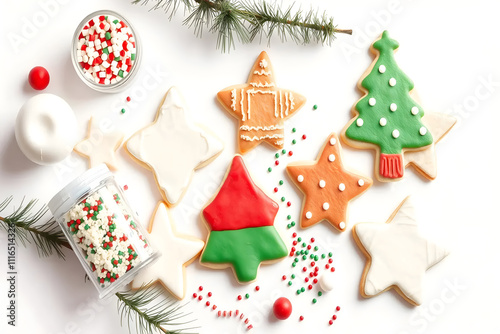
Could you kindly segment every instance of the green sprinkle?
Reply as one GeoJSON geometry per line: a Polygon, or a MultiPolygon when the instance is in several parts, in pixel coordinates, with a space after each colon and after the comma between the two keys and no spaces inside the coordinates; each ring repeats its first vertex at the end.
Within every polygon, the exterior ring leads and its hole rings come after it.
{"type": "Polygon", "coordinates": [[[276,159],[278,159],[280,155],[278,154],[280,153],[276,153],[275,156],[276,159]]]}
{"type": "Polygon", "coordinates": [[[291,215],[287,215],[287,220],[290,220],[291,219],[291,215]]]}
{"type": "Polygon", "coordinates": [[[301,291],[299,288],[296,292],[298,296],[301,292],[301,291]]]}
{"type": "Polygon", "coordinates": [[[313,259],[314,258],[314,254],[310,254],[310,258],[313,259]]]}
{"type": "Polygon", "coordinates": [[[293,279],[296,277],[295,274],[292,274],[291,277],[293,279]]]}
{"type": "Polygon", "coordinates": [[[291,223],[291,226],[295,226],[296,224],[293,220],[291,223]]]}
{"type": "Polygon", "coordinates": [[[296,128],[292,128],[292,133],[295,133],[296,132],[296,128]]]}
{"type": "Polygon", "coordinates": [[[112,22],[116,25],[118,22],[119,24],[119,20],[116,19],[112,22]]]}
{"type": "Polygon", "coordinates": [[[320,290],[318,293],[319,298],[320,297],[322,296],[322,292],[320,290]]]}
{"type": "Polygon", "coordinates": [[[323,259],[327,256],[324,254],[322,254],[321,257],[323,259]]]}
{"type": "Polygon", "coordinates": [[[123,108],[121,110],[122,115],[123,114],[127,111],[123,108]]]}
{"type": "Polygon", "coordinates": [[[307,258],[306,254],[305,256],[304,254],[302,257],[303,260],[306,260],[307,258]]]}
{"type": "Polygon", "coordinates": [[[309,254],[309,250],[305,250],[304,254],[305,253],[307,256],[309,254]]]}
{"type": "Polygon", "coordinates": [[[286,150],[284,148],[281,152],[282,154],[286,154],[286,150]]]}
{"type": "Polygon", "coordinates": [[[85,230],[88,230],[90,227],[87,223],[84,227],[85,230]]]}
{"type": "Polygon", "coordinates": [[[247,293],[246,295],[245,295],[246,300],[247,299],[251,296],[247,293]]]}
{"type": "Polygon", "coordinates": [[[103,54],[104,53],[108,55],[109,55],[109,51],[107,47],[102,49],[103,50],[103,54]]]}
{"type": "Polygon", "coordinates": [[[295,256],[299,256],[300,254],[300,252],[298,250],[295,254],[295,256]]]}
{"type": "Polygon", "coordinates": [[[318,301],[314,298],[313,300],[312,300],[313,305],[314,304],[318,301]]]}
{"type": "Polygon", "coordinates": [[[313,107],[313,110],[317,110],[318,108],[319,107],[315,104],[313,107]]]}
{"type": "Polygon", "coordinates": [[[279,185],[283,185],[284,183],[283,179],[282,181],[281,179],[279,182],[279,185]]]}
{"type": "Polygon", "coordinates": [[[316,251],[318,251],[319,247],[317,246],[315,246],[314,249],[316,251]]]}
{"type": "Polygon", "coordinates": [[[300,242],[302,241],[302,238],[300,237],[298,237],[297,241],[300,242]]]}
{"type": "Polygon", "coordinates": [[[292,227],[291,224],[288,224],[287,227],[289,229],[292,227]]]}
{"type": "Polygon", "coordinates": [[[272,168],[270,166],[267,170],[268,172],[272,172],[272,168]]]}
{"type": "Polygon", "coordinates": [[[332,255],[332,252],[329,252],[328,255],[330,257],[332,257],[333,253],[332,255]]]}
{"type": "Polygon", "coordinates": [[[292,264],[292,267],[296,267],[296,263],[294,261],[292,264]]]}
{"type": "Polygon", "coordinates": [[[302,287],[301,290],[301,292],[305,292],[305,287],[302,287]]]}
{"type": "Polygon", "coordinates": [[[111,38],[111,33],[110,32],[106,32],[105,35],[106,40],[110,40],[111,38]]]}
{"type": "Polygon", "coordinates": [[[284,202],[286,200],[285,197],[281,197],[281,201],[284,202]]]}
{"type": "Polygon", "coordinates": [[[298,262],[299,261],[297,257],[296,259],[295,257],[294,262],[298,262]]]}
{"type": "Polygon", "coordinates": [[[120,57],[115,57],[114,60],[115,61],[119,62],[120,61],[120,57]]]}
{"type": "Polygon", "coordinates": [[[319,259],[319,258],[316,254],[314,257],[315,262],[316,261],[320,260],[319,259]]]}
{"type": "Polygon", "coordinates": [[[288,284],[290,286],[293,284],[292,281],[289,281],[288,284]]]}
{"type": "Polygon", "coordinates": [[[292,144],[296,144],[296,140],[294,138],[292,141],[292,144]]]}
{"type": "Polygon", "coordinates": [[[300,255],[303,255],[304,254],[304,250],[300,250],[300,255]]]}
{"type": "Polygon", "coordinates": [[[131,55],[131,59],[133,62],[136,58],[136,55],[137,54],[133,53],[131,55]]]}
{"type": "Polygon", "coordinates": [[[119,76],[123,78],[123,72],[124,74],[123,70],[119,70],[118,75],[119,76]]]}
{"type": "Polygon", "coordinates": [[[306,247],[307,245],[306,241],[305,243],[304,241],[302,244],[302,247],[306,247]]]}

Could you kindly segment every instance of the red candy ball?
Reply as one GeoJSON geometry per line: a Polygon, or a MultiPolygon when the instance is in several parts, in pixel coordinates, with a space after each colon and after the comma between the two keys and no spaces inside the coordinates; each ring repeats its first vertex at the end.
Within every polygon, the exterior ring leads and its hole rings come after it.
{"type": "Polygon", "coordinates": [[[48,71],[44,68],[40,66],[37,66],[32,69],[29,73],[28,79],[29,83],[33,89],[37,90],[41,90],[45,89],[48,85],[50,80],[50,77],[48,71]]]}
{"type": "Polygon", "coordinates": [[[286,319],[291,315],[292,311],[292,305],[290,301],[286,298],[285,297],[281,297],[276,300],[273,305],[273,312],[277,319],[284,320],[286,319]]]}

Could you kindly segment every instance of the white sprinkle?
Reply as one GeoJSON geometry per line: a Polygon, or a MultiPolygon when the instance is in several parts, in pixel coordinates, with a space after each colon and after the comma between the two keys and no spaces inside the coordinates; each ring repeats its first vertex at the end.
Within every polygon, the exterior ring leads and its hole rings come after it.
{"type": "Polygon", "coordinates": [[[395,78],[391,78],[389,81],[389,85],[393,87],[394,86],[396,85],[396,80],[395,78]]]}
{"type": "Polygon", "coordinates": [[[372,98],[369,99],[369,105],[371,106],[375,106],[376,102],[376,99],[372,97],[372,98]]]}
{"type": "Polygon", "coordinates": [[[413,108],[412,106],[411,112],[413,115],[417,115],[419,111],[418,107],[414,106],[413,108]]]}
{"type": "Polygon", "coordinates": [[[356,125],[359,127],[363,126],[364,121],[362,120],[364,119],[358,118],[356,121],[356,125]]]}
{"type": "Polygon", "coordinates": [[[346,188],[345,184],[341,183],[340,183],[338,187],[338,188],[340,191],[344,191],[346,188]]]}
{"type": "Polygon", "coordinates": [[[378,70],[379,70],[380,73],[385,73],[386,69],[387,68],[383,65],[380,65],[378,70]]]}
{"type": "Polygon", "coordinates": [[[309,211],[308,211],[305,216],[306,216],[307,219],[311,219],[312,217],[312,213],[309,211]]]}
{"type": "Polygon", "coordinates": [[[329,161],[331,162],[335,161],[335,155],[334,154],[330,154],[328,158],[329,161]]]}
{"type": "Polygon", "coordinates": [[[380,126],[384,126],[388,123],[387,122],[386,118],[381,118],[379,121],[380,126]]]}
{"type": "Polygon", "coordinates": [[[426,128],[422,126],[419,130],[420,135],[424,136],[427,132],[427,129],[426,128]]]}
{"type": "Polygon", "coordinates": [[[394,131],[393,129],[392,135],[394,138],[398,138],[400,134],[400,133],[396,128],[394,131]]]}
{"type": "Polygon", "coordinates": [[[325,202],[322,206],[323,210],[325,210],[325,211],[329,209],[329,203],[325,202]]]}
{"type": "Polygon", "coordinates": [[[358,180],[358,184],[361,188],[361,186],[364,186],[364,180],[360,179],[358,180]]]}
{"type": "Polygon", "coordinates": [[[340,229],[343,229],[341,230],[345,229],[346,225],[345,222],[340,222],[339,225],[340,229]]]}
{"type": "Polygon", "coordinates": [[[297,180],[299,182],[303,182],[304,180],[304,176],[302,175],[298,175],[297,180]]]}
{"type": "Polygon", "coordinates": [[[332,145],[332,146],[336,144],[336,138],[335,137],[331,137],[329,143],[330,141],[330,145],[332,145]]]}
{"type": "Polygon", "coordinates": [[[391,103],[390,108],[391,111],[393,112],[397,110],[397,105],[395,103],[391,103]]]}
{"type": "Polygon", "coordinates": [[[324,188],[326,186],[326,182],[324,180],[320,180],[319,182],[319,186],[320,188],[324,188]]]}

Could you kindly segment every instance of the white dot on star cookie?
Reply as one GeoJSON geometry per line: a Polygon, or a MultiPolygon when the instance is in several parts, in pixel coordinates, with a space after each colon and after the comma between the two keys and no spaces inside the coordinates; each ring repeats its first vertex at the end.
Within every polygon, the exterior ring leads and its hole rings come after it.
{"type": "Polygon", "coordinates": [[[149,227],[149,234],[148,238],[152,243],[162,254],[160,258],[154,263],[140,271],[134,279],[132,283],[132,288],[137,289],[145,284],[159,282],[178,299],[183,299],[185,295],[185,266],[192,262],[198,255],[204,247],[204,242],[193,237],[177,235],[175,231],[174,224],[170,217],[166,207],[164,203],[160,202],[156,210],[149,227]]]}

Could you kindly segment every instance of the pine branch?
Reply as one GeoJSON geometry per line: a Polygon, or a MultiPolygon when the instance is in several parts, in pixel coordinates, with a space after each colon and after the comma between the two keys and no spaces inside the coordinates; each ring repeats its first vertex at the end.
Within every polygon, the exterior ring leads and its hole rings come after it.
{"type": "MultiPolygon", "coordinates": [[[[42,225],[36,225],[47,212],[48,210],[45,206],[33,213],[32,212],[37,203],[37,200],[31,200],[25,205],[21,202],[20,206],[9,215],[5,217],[0,216],[0,226],[8,232],[9,226],[13,225],[16,238],[16,242],[19,241],[25,246],[29,243],[34,243],[37,248],[39,256],[44,257],[50,256],[55,252],[60,257],[64,259],[64,254],[61,247],[71,248],[62,231],[60,230],[56,221],[52,220],[42,225]]],[[[9,206],[12,201],[12,197],[9,197],[0,203],[0,214],[9,206]]]]}
{"type": "Polygon", "coordinates": [[[126,319],[130,333],[134,321],[136,333],[157,333],[172,334],[181,333],[185,330],[190,330],[194,328],[188,328],[177,330],[167,330],[164,326],[177,326],[191,321],[177,323],[177,320],[182,318],[187,314],[179,314],[179,310],[184,306],[175,306],[176,301],[166,297],[161,297],[161,301],[156,301],[164,292],[152,284],[146,288],[141,287],[138,291],[129,291],[121,293],[116,293],[118,300],[118,311],[121,317],[121,326],[126,319]]]}
{"type": "MultiPolygon", "coordinates": [[[[200,37],[205,26],[213,33],[217,33],[217,47],[225,51],[235,47],[235,39],[242,43],[252,42],[258,36],[266,36],[269,44],[275,32],[283,42],[290,38],[298,44],[308,44],[313,42],[331,45],[337,33],[352,34],[352,30],[337,29],[332,17],[328,17],[326,12],[321,15],[312,9],[306,12],[299,9],[293,13],[294,3],[284,10],[275,3],[263,1],[255,3],[245,0],[241,3],[229,0],[156,0],[152,8],[156,10],[161,8],[170,13],[169,19],[173,16],[182,3],[189,14],[183,23],[194,28],[195,34],[200,37]]],[[[145,6],[150,0],[133,0],[134,4],[140,3],[145,6]]]]}

